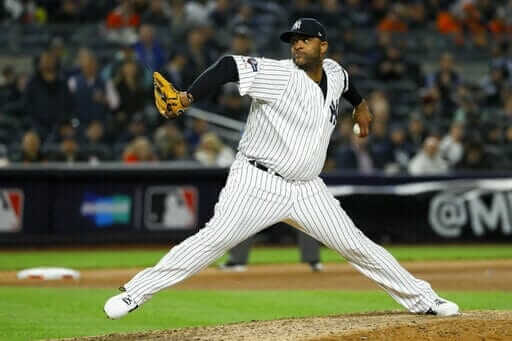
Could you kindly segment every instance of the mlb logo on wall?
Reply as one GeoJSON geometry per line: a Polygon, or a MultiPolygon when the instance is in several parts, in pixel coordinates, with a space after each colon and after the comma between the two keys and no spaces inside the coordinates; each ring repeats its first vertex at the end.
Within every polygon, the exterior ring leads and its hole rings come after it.
{"type": "Polygon", "coordinates": [[[147,189],[145,203],[145,224],[148,229],[153,230],[190,229],[195,227],[197,220],[197,214],[198,192],[196,188],[191,186],[172,186],[168,187],[152,187],[147,189]]]}
{"type": "Polygon", "coordinates": [[[1,202],[0,211],[0,232],[19,232],[22,228],[22,219],[23,213],[24,195],[22,191],[18,189],[5,189],[0,191],[0,198],[1,202]]]}
{"type": "Polygon", "coordinates": [[[85,217],[91,218],[97,227],[108,227],[117,224],[123,224],[125,225],[130,223],[131,209],[131,197],[127,195],[122,195],[102,196],[92,193],[85,192],[84,196],[84,200],[81,206],[81,214],[85,217]]]}

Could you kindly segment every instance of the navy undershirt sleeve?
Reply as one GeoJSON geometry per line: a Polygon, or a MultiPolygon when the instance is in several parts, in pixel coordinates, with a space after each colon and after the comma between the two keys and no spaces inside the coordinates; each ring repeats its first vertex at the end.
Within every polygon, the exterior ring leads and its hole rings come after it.
{"type": "Polygon", "coordinates": [[[358,92],[355,86],[353,81],[349,78],[349,85],[348,90],[341,96],[344,98],[352,104],[352,106],[356,107],[357,106],[362,102],[362,98],[358,92]]]}
{"type": "Polygon", "coordinates": [[[232,56],[223,56],[214,63],[197,78],[189,88],[188,91],[193,97],[195,102],[205,98],[223,85],[229,82],[235,82],[239,81],[238,71],[235,60],[232,56]]]}

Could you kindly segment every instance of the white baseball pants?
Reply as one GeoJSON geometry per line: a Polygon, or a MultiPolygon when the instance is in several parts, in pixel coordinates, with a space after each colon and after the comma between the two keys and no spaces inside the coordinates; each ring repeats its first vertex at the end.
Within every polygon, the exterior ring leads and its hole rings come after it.
{"type": "Polygon", "coordinates": [[[320,178],[309,181],[294,182],[285,180],[268,172],[259,169],[239,158],[232,166],[225,186],[222,190],[214,211],[214,215],[204,228],[178,245],[174,247],[153,267],[147,268],[134,276],[124,287],[137,304],[141,305],[156,293],[183,280],[207,267],[231,248],[251,236],[273,224],[285,220],[295,221],[304,231],[330,248],[338,252],[360,272],[374,281],[398,302],[411,312],[426,312],[438,297],[427,282],[414,277],[397,262],[392,255],[366,237],[354,224],[320,178]]]}

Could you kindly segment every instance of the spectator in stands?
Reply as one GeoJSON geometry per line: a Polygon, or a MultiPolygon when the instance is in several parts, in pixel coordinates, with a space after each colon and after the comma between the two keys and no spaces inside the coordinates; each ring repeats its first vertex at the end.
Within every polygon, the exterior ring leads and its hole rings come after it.
{"type": "Polygon", "coordinates": [[[452,98],[456,89],[461,82],[461,78],[458,72],[455,68],[454,58],[451,53],[446,52],[442,54],[439,63],[439,70],[434,73],[427,76],[426,83],[427,87],[431,88],[436,87],[440,96],[443,110],[448,111],[453,111],[455,105],[452,98]]]}
{"type": "Polygon", "coordinates": [[[311,17],[316,18],[319,14],[319,8],[313,4],[311,0],[294,0],[291,5],[289,9],[289,16],[290,20],[294,20],[297,18],[311,17]]]}
{"type": "Polygon", "coordinates": [[[229,167],[233,162],[235,158],[235,153],[230,147],[225,145],[216,134],[212,132],[209,132],[202,135],[198,146],[194,154],[194,159],[204,166],[217,167],[229,167]]]}
{"type": "Polygon", "coordinates": [[[99,120],[105,122],[109,119],[110,110],[118,106],[119,100],[118,96],[115,94],[113,85],[111,81],[103,81],[99,75],[98,71],[99,67],[96,57],[91,50],[84,50],[79,61],[80,67],[80,74],[73,76],[68,80],[68,85],[76,104],[76,117],[84,128],[93,120],[99,120]]]}
{"type": "Polygon", "coordinates": [[[508,125],[505,130],[503,148],[503,162],[500,164],[501,168],[508,170],[512,170],[512,125],[508,125]]]}
{"type": "Polygon", "coordinates": [[[341,26],[340,19],[344,18],[341,5],[340,6],[339,0],[322,0],[320,3],[320,11],[317,15],[317,19],[325,25],[325,27],[331,27],[333,28],[341,26]]]}
{"type": "Polygon", "coordinates": [[[0,87],[0,104],[11,102],[15,100],[19,99],[20,95],[16,85],[17,75],[15,70],[12,65],[7,65],[2,68],[0,87]]]}
{"type": "Polygon", "coordinates": [[[409,29],[423,29],[429,27],[428,22],[427,13],[425,5],[423,1],[414,1],[406,5],[407,7],[406,12],[407,10],[407,25],[409,29]]]}
{"type": "Polygon", "coordinates": [[[142,136],[138,136],[132,141],[127,145],[123,152],[123,161],[126,163],[152,162],[157,161],[157,157],[153,151],[153,147],[150,141],[147,137],[142,136]]]}
{"type": "Polygon", "coordinates": [[[154,26],[147,24],[142,24],[139,30],[138,41],[135,43],[134,48],[137,60],[142,64],[149,66],[153,70],[157,71],[161,69],[165,63],[167,57],[164,49],[159,41],[155,37],[155,30],[154,26]]]}
{"type": "Polygon", "coordinates": [[[216,55],[205,48],[205,37],[203,33],[204,29],[203,27],[193,27],[187,34],[187,41],[185,49],[187,54],[187,64],[184,69],[183,78],[185,87],[189,87],[198,75],[205,69],[214,62],[216,55]]]}
{"type": "Polygon", "coordinates": [[[126,130],[118,131],[118,135],[117,142],[122,143],[126,143],[134,140],[138,137],[144,137],[148,135],[149,131],[144,117],[144,113],[140,112],[135,114],[132,118],[126,130]]]}
{"type": "Polygon", "coordinates": [[[73,98],[65,81],[60,78],[55,56],[46,50],[40,56],[38,62],[38,70],[27,86],[24,97],[24,109],[25,113],[31,122],[31,126],[44,138],[53,130],[55,122],[60,122],[72,116],[75,109],[73,98]]]}
{"type": "Polygon", "coordinates": [[[185,137],[187,144],[191,149],[191,150],[195,150],[199,144],[202,136],[209,131],[208,124],[206,120],[198,118],[193,118],[192,123],[190,129],[186,130],[185,137]]]}
{"type": "Polygon", "coordinates": [[[480,84],[483,93],[484,99],[484,105],[491,107],[501,107],[504,101],[505,91],[510,85],[508,81],[508,70],[502,67],[497,66],[492,68],[489,75],[485,76],[482,80],[480,84]]]}
{"type": "Polygon", "coordinates": [[[246,121],[250,106],[250,102],[245,96],[243,97],[240,96],[237,86],[233,84],[227,84],[223,86],[222,91],[219,97],[219,101],[218,112],[227,117],[236,120],[245,122],[246,121]]]}
{"type": "Polygon", "coordinates": [[[388,163],[384,165],[384,169],[386,173],[393,174],[405,172],[407,171],[410,160],[413,154],[413,150],[411,146],[407,143],[406,138],[406,130],[401,124],[395,123],[390,127],[391,155],[391,159],[388,163]]]}
{"type": "Polygon", "coordinates": [[[384,59],[386,55],[388,48],[392,47],[395,42],[393,40],[393,35],[389,32],[381,31],[376,32],[377,36],[376,38],[375,47],[369,51],[365,51],[368,57],[372,64],[375,64],[384,59]]]}
{"type": "Polygon", "coordinates": [[[208,21],[209,10],[207,4],[207,0],[190,0],[185,2],[185,12],[187,19],[187,24],[191,26],[202,25],[208,21]]]}
{"type": "Polygon", "coordinates": [[[341,119],[337,125],[333,134],[331,141],[334,145],[334,150],[336,150],[343,145],[350,144],[351,135],[353,134],[353,121],[351,116],[341,114],[341,119]]]}
{"type": "Polygon", "coordinates": [[[481,111],[476,101],[475,95],[469,87],[465,85],[461,85],[457,88],[454,100],[456,104],[457,108],[454,115],[454,120],[464,122],[466,126],[479,127],[481,123],[481,111]]]}
{"type": "Polygon", "coordinates": [[[58,151],[54,155],[50,155],[50,161],[71,163],[87,161],[86,157],[80,150],[78,142],[73,138],[67,138],[60,142],[58,151]]]}
{"type": "Polygon", "coordinates": [[[453,118],[453,113],[449,112],[443,113],[438,88],[434,87],[432,88],[427,88],[420,90],[420,107],[412,114],[421,117],[424,123],[426,130],[431,131],[439,130],[440,131],[447,131],[449,128],[453,118]]]}
{"type": "Polygon", "coordinates": [[[191,20],[188,16],[189,13],[186,11],[185,4],[185,0],[171,0],[170,2],[171,14],[172,12],[171,30],[170,35],[173,37],[184,37],[186,29],[189,24],[191,20]]]}
{"type": "Polygon", "coordinates": [[[483,144],[478,141],[469,141],[466,145],[464,155],[462,159],[456,166],[456,170],[475,171],[482,171],[489,170],[493,169],[493,165],[491,161],[489,156],[485,153],[483,144]]]}
{"type": "Polygon", "coordinates": [[[51,39],[49,51],[55,55],[57,62],[58,67],[66,78],[72,74],[74,70],[73,69],[73,59],[70,52],[68,48],[65,44],[63,38],[59,37],[60,36],[56,36],[51,39]]]}
{"type": "MultiPolygon", "coordinates": [[[[30,78],[29,74],[25,72],[15,72],[13,68],[11,72],[11,66],[6,66],[4,70],[8,74],[4,74],[5,82],[0,88],[0,110],[4,115],[1,119],[12,119],[14,123],[25,126],[30,126],[30,117],[27,117],[24,113],[24,94],[30,78]]],[[[16,131],[9,129],[11,137],[16,131]]]]}
{"type": "Polygon", "coordinates": [[[368,146],[369,138],[360,138],[354,134],[351,134],[350,139],[350,144],[342,146],[336,151],[336,165],[338,169],[343,170],[356,171],[363,174],[371,174],[375,169],[374,162],[368,146]]]}
{"type": "Polygon", "coordinates": [[[15,162],[30,163],[47,162],[47,157],[41,150],[41,139],[36,131],[29,131],[24,134],[22,139],[21,146],[21,151],[12,153],[11,161],[15,162]]]}
{"type": "Polygon", "coordinates": [[[252,32],[250,30],[247,26],[240,25],[235,27],[234,26],[232,38],[230,44],[230,50],[226,54],[244,55],[248,56],[252,55],[256,52],[254,49],[253,42],[252,38],[253,38],[252,32]]]}
{"type": "Polygon", "coordinates": [[[509,94],[506,98],[503,107],[503,115],[508,125],[512,124],[512,94],[509,94]]]}
{"type": "Polygon", "coordinates": [[[449,170],[448,165],[442,158],[440,154],[439,145],[439,140],[437,136],[430,135],[426,138],[423,144],[423,148],[414,156],[410,162],[408,169],[411,175],[421,175],[440,174],[445,173],[449,170]]]}
{"type": "Polygon", "coordinates": [[[106,27],[108,30],[107,35],[107,39],[121,43],[134,43],[137,38],[136,29],[140,24],[140,14],[136,12],[135,1],[133,0],[120,0],[120,4],[106,16],[106,27]]]}
{"type": "Polygon", "coordinates": [[[386,53],[384,57],[376,64],[376,76],[378,80],[384,81],[388,81],[405,80],[409,78],[411,70],[408,63],[402,55],[399,49],[395,46],[391,46],[386,49],[386,53]]]}
{"type": "Polygon", "coordinates": [[[172,21],[172,16],[173,14],[170,6],[168,2],[164,0],[152,0],[148,2],[148,7],[141,16],[141,23],[145,23],[150,24],[161,27],[170,26],[172,21]]]}
{"type": "Polygon", "coordinates": [[[192,160],[190,155],[183,135],[174,124],[165,124],[156,129],[154,136],[154,143],[158,159],[162,161],[179,161],[192,160]]]}
{"type": "MultiPolygon", "coordinates": [[[[115,79],[119,72],[124,62],[128,60],[136,60],[135,50],[134,52],[133,45],[124,45],[119,49],[111,59],[107,60],[106,64],[103,68],[101,74],[103,79],[115,79]]],[[[147,73],[151,73],[151,77],[153,75],[150,71],[147,73]]]]}
{"type": "Polygon", "coordinates": [[[376,22],[380,22],[385,18],[388,13],[388,12],[390,5],[390,1],[388,0],[372,0],[370,3],[370,9],[373,16],[376,22]]]}
{"type": "Polygon", "coordinates": [[[411,115],[408,123],[407,130],[407,141],[410,146],[415,150],[419,150],[423,144],[428,134],[429,133],[425,130],[425,126],[422,118],[418,115],[411,115]]]}
{"type": "Polygon", "coordinates": [[[105,130],[104,123],[100,121],[96,120],[90,122],[85,132],[85,140],[83,144],[83,152],[86,160],[91,163],[95,164],[101,161],[107,161],[112,158],[110,149],[108,145],[107,139],[105,135],[105,130]]]}
{"type": "Polygon", "coordinates": [[[209,19],[213,26],[218,30],[225,30],[228,28],[231,19],[233,15],[233,6],[229,0],[215,0],[213,7],[209,14],[209,19]]]}
{"type": "Polygon", "coordinates": [[[119,106],[114,111],[113,124],[115,125],[115,129],[121,130],[126,129],[127,126],[137,112],[141,112],[151,98],[149,89],[144,88],[143,77],[141,67],[136,63],[134,59],[126,59],[122,64],[113,81],[115,91],[116,95],[119,99],[119,106]]]}
{"type": "Polygon", "coordinates": [[[170,81],[176,88],[184,88],[184,81],[183,77],[184,69],[187,63],[187,59],[186,55],[183,51],[177,50],[172,53],[169,59],[165,65],[163,69],[163,73],[164,77],[170,81]]]}
{"type": "Polygon", "coordinates": [[[439,147],[441,156],[448,164],[450,167],[454,167],[458,163],[460,162],[463,156],[464,150],[463,137],[464,139],[464,124],[460,122],[453,122],[451,127],[449,133],[444,136],[441,141],[439,147]]]}
{"type": "Polygon", "coordinates": [[[50,21],[61,24],[72,23],[79,23],[81,18],[80,7],[80,3],[74,0],[61,0],[60,3],[60,8],[54,12],[52,11],[48,13],[51,15],[50,21]]]}
{"type": "Polygon", "coordinates": [[[504,129],[502,126],[501,122],[496,122],[491,120],[482,124],[483,137],[482,141],[484,145],[484,149],[486,154],[494,165],[497,161],[501,161],[504,148],[503,149],[504,137],[504,129]]]}
{"type": "Polygon", "coordinates": [[[368,28],[372,24],[374,20],[371,12],[369,12],[365,5],[365,2],[361,0],[345,0],[344,12],[350,24],[349,26],[351,27],[368,28]]]}
{"type": "MultiPolygon", "coordinates": [[[[506,39],[496,43],[493,47],[491,53],[492,53],[492,57],[490,65],[491,69],[496,68],[502,68],[508,77],[508,82],[512,84],[512,44],[506,39]]],[[[510,20],[512,26],[512,17],[510,20]]],[[[512,32],[512,27],[510,31],[512,32]]]]}
{"type": "Polygon", "coordinates": [[[23,13],[23,5],[21,0],[14,0],[7,3],[6,4],[4,0],[0,6],[0,20],[2,20],[2,22],[15,21],[20,19],[23,13]]]}
{"type": "Polygon", "coordinates": [[[56,122],[57,129],[48,136],[45,142],[45,146],[48,144],[53,145],[58,144],[66,139],[73,139],[78,137],[77,127],[78,125],[76,120],[67,119],[61,122],[56,122]]]}
{"type": "Polygon", "coordinates": [[[373,115],[375,120],[381,121],[387,123],[391,118],[390,105],[388,97],[384,92],[380,90],[376,90],[371,93],[369,97],[369,106],[373,115]]]}
{"type": "Polygon", "coordinates": [[[375,168],[383,170],[393,159],[393,146],[388,133],[388,125],[387,121],[377,120],[372,121],[372,133],[369,138],[369,149],[374,161],[375,168]]]}
{"type": "Polygon", "coordinates": [[[499,6],[496,11],[493,17],[488,21],[487,28],[493,35],[496,40],[502,37],[506,36],[506,34],[512,32],[512,24],[507,17],[506,6],[499,6]]]}
{"type": "Polygon", "coordinates": [[[377,28],[381,31],[400,33],[407,32],[408,28],[407,24],[402,17],[402,13],[403,7],[401,4],[394,4],[389,10],[386,15],[379,23],[377,28]]]}
{"type": "Polygon", "coordinates": [[[326,162],[324,165],[324,172],[335,170],[336,168],[336,154],[339,149],[344,146],[350,143],[351,136],[353,133],[353,121],[351,116],[347,114],[340,112],[339,117],[341,118],[336,126],[331,138],[328,148],[327,153],[327,157],[326,162]]]}

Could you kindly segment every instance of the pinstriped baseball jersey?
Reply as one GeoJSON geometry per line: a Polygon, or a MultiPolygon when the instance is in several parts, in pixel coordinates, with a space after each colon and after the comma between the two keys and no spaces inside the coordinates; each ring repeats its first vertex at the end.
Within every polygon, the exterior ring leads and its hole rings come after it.
{"type": "Polygon", "coordinates": [[[323,68],[327,77],[327,93],[325,98],[320,87],[306,73],[295,65],[292,60],[277,60],[240,56],[233,56],[236,62],[239,74],[239,90],[241,95],[249,95],[253,99],[245,131],[239,145],[239,151],[249,158],[254,159],[290,180],[311,180],[320,174],[324,164],[330,137],[336,124],[339,100],[343,93],[348,90],[348,73],[332,59],[324,59],[323,68]]]}

